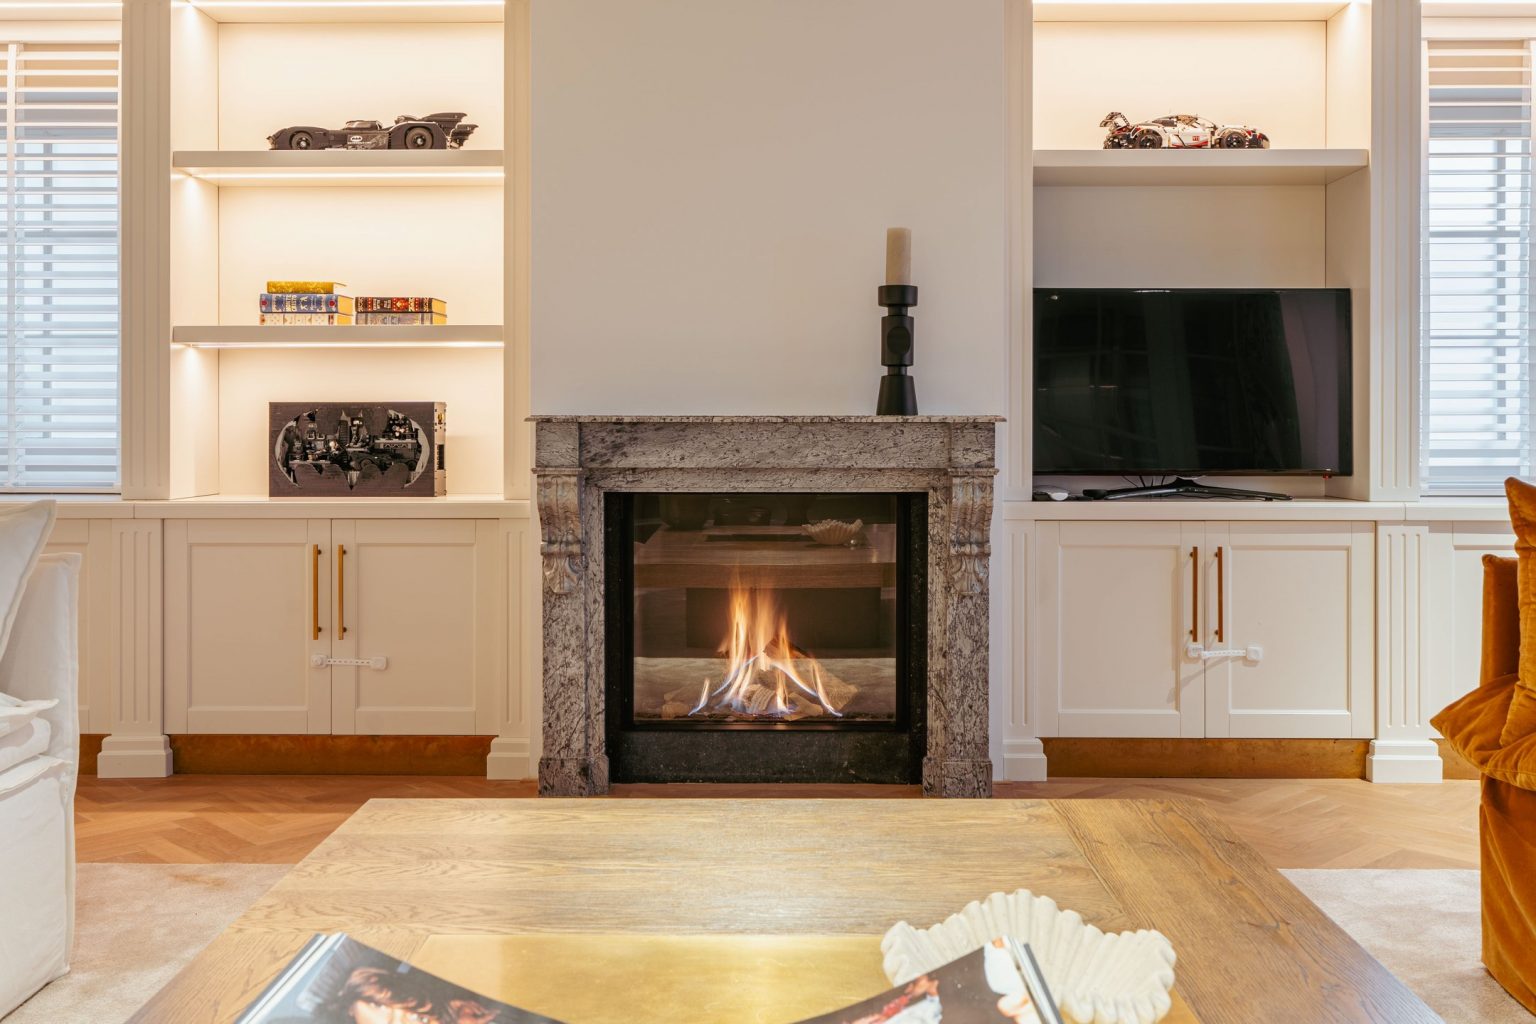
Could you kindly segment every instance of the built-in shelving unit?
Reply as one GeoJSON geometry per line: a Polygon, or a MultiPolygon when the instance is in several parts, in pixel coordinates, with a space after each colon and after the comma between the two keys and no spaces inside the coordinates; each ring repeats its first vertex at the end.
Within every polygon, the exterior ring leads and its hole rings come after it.
{"type": "Polygon", "coordinates": [[[472,149],[412,151],[408,150],[334,150],[312,151],[180,151],[172,154],[173,171],[222,187],[292,187],[419,186],[456,187],[470,185],[501,187],[505,179],[505,155],[502,150],[472,149]]]}
{"type": "MultiPolygon", "coordinates": [[[[1370,401],[1364,357],[1370,336],[1372,80],[1371,4],[1357,0],[1035,0],[1030,79],[1033,283],[1038,287],[1300,288],[1345,286],[1354,292],[1356,406],[1363,411],[1370,401]],[[1272,148],[1257,150],[1104,149],[1102,123],[1114,111],[1134,123],[1171,114],[1193,114],[1217,124],[1247,124],[1269,135],[1272,148]]],[[[1365,497],[1364,473],[1349,480],[1285,479],[1279,487],[1302,499],[1365,497]]],[[[1031,480],[1027,436],[1015,426],[1014,479],[1031,480]]],[[[1028,384],[1011,411],[1010,422],[1026,424],[1032,419],[1028,384]]],[[[1075,488],[1115,484],[1079,478],[1066,482],[1075,488]]],[[[1031,349],[1026,318],[1024,349],[1027,364],[1031,349]]]]}
{"type": "Polygon", "coordinates": [[[263,493],[267,486],[269,402],[318,399],[352,402],[445,402],[454,459],[447,483],[450,494],[505,494],[507,440],[505,254],[508,172],[505,4],[495,0],[178,0],[171,8],[170,257],[171,449],[170,497],[212,500],[263,493]],[[429,296],[447,302],[448,325],[260,326],[258,297],[274,279],[335,281],[343,295],[429,296]],[[269,150],[267,137],[286,126],[309,125],[340,129],[348,120],[419,116],[438,111],[463,111],[476,129],[460,150],[269,150]]]}
{"type": "Polygon", "coordinates": [[[412,326],[347,325],[329,326],[226,326],[222,325],[180,326],[173,328],[172,344],[193,348],[220,349],[346,348],[411,348],[434,349],[470,348],[502,348],[504,329],[498,325],[449,325],[412,326]]]}
{"type": "Polygon", "coordinates": [[[1370,157],[1366,149],[1224,150],[1099,150],[1036,150],[1034,154],[1034,181],[1035,185],[1072,186],[1209,186],[1326,185],[1365,168],[1370,157]]]}

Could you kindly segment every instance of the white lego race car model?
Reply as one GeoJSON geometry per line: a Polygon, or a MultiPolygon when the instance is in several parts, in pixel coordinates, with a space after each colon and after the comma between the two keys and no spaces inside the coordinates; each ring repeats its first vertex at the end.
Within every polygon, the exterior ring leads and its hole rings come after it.
{"type": "Polygon", "coordinates": [[[1244,125],[1222,125],[1188,114],[1173,114],[1133,124],[1121,112],[1111,112],[1099,124],[1110,129],[1103,143],[1104,148],[1229,148],[1269,148],[1269,137],[1255,128],[1244,125]]]}

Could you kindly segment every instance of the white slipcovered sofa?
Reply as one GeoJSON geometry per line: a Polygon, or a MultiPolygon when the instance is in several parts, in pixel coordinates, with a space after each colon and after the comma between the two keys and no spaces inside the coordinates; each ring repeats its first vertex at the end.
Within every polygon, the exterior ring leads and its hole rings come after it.
{"type": "Polygon", "coordinates": [[[50,506],[41,538],[24,563],[17,552],[5,549],[8,539],[0,524],[0,590],[4,590],[5,562],[25,581],[20,592],[0,593],[0,614],[14,612],[8,639],[0,632],[0,826],[0,1018],[68,969],[74,927],[74,799],[79,759],[77,628],[79,555],[37,555],[53,520],[50,506]]]}

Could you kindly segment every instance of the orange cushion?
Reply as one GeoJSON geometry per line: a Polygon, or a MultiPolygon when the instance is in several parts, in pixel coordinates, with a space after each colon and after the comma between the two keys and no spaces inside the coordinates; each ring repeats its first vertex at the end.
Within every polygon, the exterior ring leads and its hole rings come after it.
{"type": "Polygon", "coordinates": [[[1536,681],[1536,486],[1509,477],[1505,485],[1511,520],[1516,536],[1520,645],[1517,685],[1501,735],[1501,746],[1509,746],[1524,737],[1536,734],[1536,681]]]}
{"type": "Polygon", "coordinates": [[[1486,773],[1488,759],[1500,750],[1502,735],[1512,699],[1517,689],[1515,676],[1511,674],[1474,689],[1438,713],[1431,721],[1452,748],[1475,767],[1486,773]]]}

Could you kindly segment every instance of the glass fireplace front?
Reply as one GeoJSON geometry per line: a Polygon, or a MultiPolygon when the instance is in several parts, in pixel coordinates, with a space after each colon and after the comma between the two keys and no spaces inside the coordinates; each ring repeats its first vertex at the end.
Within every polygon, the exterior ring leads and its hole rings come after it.
{"type": "Polygon", "coordinates": [[[920,774],[921,699],[926,625],[926,496],[894,493],[610,493],[606,513],[610,772],[615,781],[915,781],[920,774]]]}

